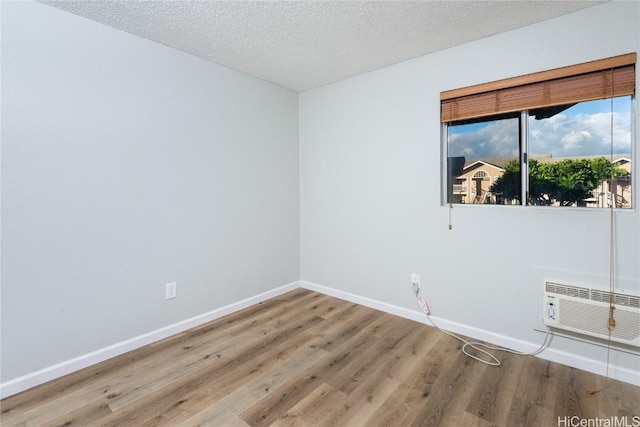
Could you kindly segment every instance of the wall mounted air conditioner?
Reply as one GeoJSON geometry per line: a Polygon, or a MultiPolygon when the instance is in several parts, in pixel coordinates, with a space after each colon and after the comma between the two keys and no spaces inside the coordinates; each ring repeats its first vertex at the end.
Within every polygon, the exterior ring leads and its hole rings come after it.
{"type": "Polygon", "coordinates": [[[612,294],[608,290],[588,288],[550,282],[545,282],[544,293],[543,316],[544,322],[547,326],[599,338],[633,346],[640,347],[640,297],[626,293],[616,292],[612,294]],[[611,295],[613,296],[615,326],[609,332],[609,303],[611,295]]]}

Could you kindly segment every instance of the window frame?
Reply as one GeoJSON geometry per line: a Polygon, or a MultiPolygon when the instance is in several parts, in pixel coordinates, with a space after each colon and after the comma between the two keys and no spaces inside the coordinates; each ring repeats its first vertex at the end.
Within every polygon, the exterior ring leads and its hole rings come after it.
{"type": "MultiPolygon", "coordinates": [[[[449,182],[448,128],[452,123],[467,120],[490,120],[505,114],[519,113],[519,159],[521,174],[521,189],[522,193],[519,204],[512,206],[539,207],[535,205],[528,205],[529,193],[529,136],[528,121],[529,111],[541,108],[563,105],[551,99],[547,94],[549,81],[554,80],[571,83],[585,74],[592,82],[597,81],[590,77],[595,73],[601,75],[602,87],[598,96],[579,90],[563,104],[576,103],[630,95],[630,126],[631,143],[630,152],[632,164],[636,158],[636,128],[635,124],[636,100],[635,92],[636,82],[636,63],[637,53],[633,53],[546,71],[448,91],[441,92],[441,150],[442,155],[441,188],[441,205],[452,205],[449,196],[453,196],[452,189],[453,182],[449,182]],[[531,85],[535,85],[537,90],[542,90],[545,94],[543,103],[534,103],[529,108],[513,109],[500,109],[500,101],[501,91],[508,90],[512,94],[520,88],[531,94],[531,85]],[[456,114],[456,107],[450,104],[458,99],[467,99],[478,96],[490,101],[490,96],[495,99],[494,109],[498,109],[492,114],[480,113],[451,120],[451,114],[456,114]],[[621,68],[625,73],[623,85],[620,89],[616,86],[615,75],[621,68]],[[629,76],[629,68],[634,72],[629,76]],[[628,82],[632,77],[632,85],[628,82]],[[445,103],[449,104],[446,108],[445,103]]],[[[625,211],[635,211],[638,198],[636,192],[632,191],[630,208],[615,207],[625,211]]],[[[630,177],[632,189],[634,188],[637,174],[633,165],[630,177]]],[[[584,209],[599,210],[589,207],[584,209]]]]}

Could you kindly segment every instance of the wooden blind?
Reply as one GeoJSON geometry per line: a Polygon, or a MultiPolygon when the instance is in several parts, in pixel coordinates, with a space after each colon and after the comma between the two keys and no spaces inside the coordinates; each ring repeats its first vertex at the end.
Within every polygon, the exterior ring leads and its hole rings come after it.
{"type": "Polygon", "coordinates": [[[477,118],[525,110],[635,94],[635,74],[636,52],[624,55],[497,81],[444,92],[441,93],[441,122],[447,122],[477,118]]]}

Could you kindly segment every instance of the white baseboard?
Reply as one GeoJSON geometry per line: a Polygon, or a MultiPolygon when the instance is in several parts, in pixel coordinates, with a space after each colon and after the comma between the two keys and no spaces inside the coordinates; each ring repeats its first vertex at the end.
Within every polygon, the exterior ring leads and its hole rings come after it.
{"type": "MultiPolygon", "coordinates": [[[[300,287],[359,304],[388,313],[429,325],[427,318],[418,310],[411,310],[347,292],[305,281],[297,281],[274,289],[162,328],[63,362],[0,384],[0,398],[4,398],[71,373],[190,329],[271,298],[275,297],[300,287]]],[[[496,345],[524,352],[530,352],[538,348],[539,344],[527,342],[466,325],[432,316],[432,318],[442,329],[496,345]]],[[[605,363],[549,348],[537,357],[597,374],[603,375],[606,368],[605,363]]],[[[616,366],[609,366],[609,377],[621,381],[640,386],[640,379],[636,371],[616,366]]]]}
{"type": "MultiPolygon", "coordinates": [[[[481,341],[526,353],[536,351],[544,339],[544,334],[540,334],[541,339],[540,343],[533,343],[520,340],[467,325],[436,317],[431,315],[432,320],[442,329],[481,341]]],[[[301,287],[372,308],[391,314],[429,325],[432,325],[422,312],[416,309],[415,311],[365,297],[306,281],[299,281],[301,287]]],[[[606,371],[606,364],[602,362],[548,347],[545,351],[536,356],[540,358],[600,375],[604,375],[606,371]]],[[[609,365],[608,377],[635,385],[640,387],[640,376],[637,371],[614,365],[609,365]]]]}
{"type": "Polygon", "coordinates": [[[112,358],[203,324],[271,298],[275,297],[300,287],[300,283],[297,281],[205,313],[156,330],[77,357],[5,382],[0,384],[0,399],[19,393],[33,387],[112,358]]]}

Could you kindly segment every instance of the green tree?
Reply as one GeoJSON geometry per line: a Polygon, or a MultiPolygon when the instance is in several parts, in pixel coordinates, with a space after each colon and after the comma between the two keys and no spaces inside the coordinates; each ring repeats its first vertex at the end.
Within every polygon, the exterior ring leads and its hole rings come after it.
{"type": "Polygon", "coordinates": [[[504,173],[493,183],[489,189],[489,191],[495,194],[498,200],[520,200],[521,187],[520,166],[518,161],[512,159],[505,167],[504,173]]]}
{"type": "MultiPolygon", "coordinates": [[[[541,163],[535,160],[529,160],[529,202],[534,205],[551,205],[554,201],[563,206],[568,206],[574,204],[584,204],[585,199],[592,197],[592,191],[598,187],[602,182],[610,178],[613,172],[614,178],[626,174],[625,170],[616,165],[612,165],[604,156],[596,159],[566,159],[558,162],[548,163],[541,163]]],[[[505,167],[505,171],[491,187],[490,191],[504,199],[520,199],[520,164],[516,161],[511,161],[505,167]]]]}

